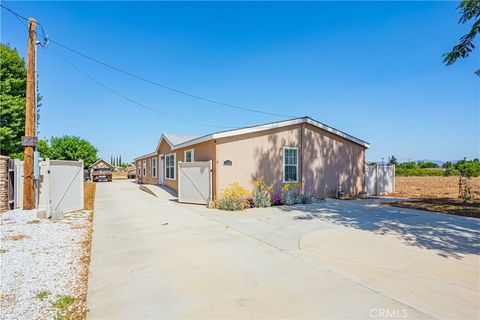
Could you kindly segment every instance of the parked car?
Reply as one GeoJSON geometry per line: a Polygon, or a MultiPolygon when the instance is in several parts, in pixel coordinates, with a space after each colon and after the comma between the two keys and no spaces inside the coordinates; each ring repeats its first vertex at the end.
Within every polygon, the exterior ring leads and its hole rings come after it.
{"type": "Polygon", "coordinates": [[[93,182],[104,181],[112,182],[112,172],[110,168],[106,167],[95,167],[93,168],[92,169],[92,178],[93,182]]]}
{"type": "Polygon", "coordinates": [[[136,169],[134,168],[129,168],[127,172],[127,178],[130,179],[135,179],[136,177],[136,169]]]}

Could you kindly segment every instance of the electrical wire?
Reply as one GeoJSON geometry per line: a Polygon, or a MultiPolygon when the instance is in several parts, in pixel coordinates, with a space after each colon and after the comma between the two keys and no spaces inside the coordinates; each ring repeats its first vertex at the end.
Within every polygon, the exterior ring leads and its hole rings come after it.
{"type": "Polygon", "coordinates": [[[236,127],[219,126],[198,122],[183,119],[160,111],[148,105],[144,104],[126,96],[114,89],[110,87],[99,81],[89,74],[79,68],[68,60],[56,50],[52,48],[53,52],[61,58],[69,65],[77,71],[98,85],[129,102],[139,106],[143,108],[161,115],[167,117],[183,122],[191,124],[203,126],[208,127],[224,129],[232,129],[236,127]]]}
{"type": "MultiPolygon", "coordinates": [[[[190,97],[195,99],[230,108],[240,110],[256,113],[287,118],[293,118],[296,116],[265,111],[258,109],[244,107],[236,105],[205,97],[182,90],[171,87],[152,80],[147,79],[143,77],[109,64],[72,48],[46,36],[43,26],[37,22],[37,24],[41,27],[44,43],[50,42],[62,48],[89,60],[108,68],[128,76],[172,92],[190,97]]],[[[28,19],[5,6],[1,4],[1,7],[15,15],[17,18],[21,18],[28,21],[28,19]]]]}
{"type": "Polygon", "coordinates": [[[255,109],[243,107],[235,105],[204,97],[181,90],[168,86],[162,84],[152,80],[147,79],[116,67],[80,52],[50,38],[49,37],[48,41],[69,51],[85,58],[96,63],[136,79],[156,86],[176,93],[207,102],[235,109],[256,113],[262,114],[282,117],[287,118],[293,118],[296,116],[282,114],[255,109]]]}

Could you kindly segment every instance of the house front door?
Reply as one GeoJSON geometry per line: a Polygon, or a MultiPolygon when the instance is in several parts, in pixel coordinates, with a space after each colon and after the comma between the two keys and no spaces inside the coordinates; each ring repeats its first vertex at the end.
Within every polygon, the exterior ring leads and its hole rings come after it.
{"type": "Polygon", "coordinates": [[[164,166],[164,156],[162,155],[160,156],[159,157],[159,170],[158,168],[159,174],[159,183],[160,185],[164,185],[164,171],[165,173],[164,166]]]}

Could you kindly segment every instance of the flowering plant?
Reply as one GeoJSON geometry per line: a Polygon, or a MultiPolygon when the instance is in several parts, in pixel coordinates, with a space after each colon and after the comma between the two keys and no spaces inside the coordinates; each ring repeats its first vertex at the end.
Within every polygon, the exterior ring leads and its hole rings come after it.
{"type": "Polygon", "coordinates": [[[263,180],[258,180],[260,181],[255,181],[251,183],[254,185],[253,198],[253,202],[255,207],[267,207],[271,206],[272,201],[271,200],[271,193],[273,189],[272,186],[266,184],[263,180]]]}
{"type": "Polygon", "coordinates": [[[239,183],[235,182],[230,184],[227,188],[222,191],[216,204],[219,209],[233,211],[237,210],[241,210],[247,207],[249,203],[248,198],[252,198],[251,192],[242,187],[239,183]]]}

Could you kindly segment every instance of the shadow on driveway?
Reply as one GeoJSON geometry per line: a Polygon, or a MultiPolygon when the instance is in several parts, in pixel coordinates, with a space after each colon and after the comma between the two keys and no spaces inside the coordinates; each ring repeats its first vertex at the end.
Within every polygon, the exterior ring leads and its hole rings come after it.
{"type": "Polygon", "coordinates": [[[352,200],[336,200],[330,199],[308,205],[284,206],[279,207],[282,211],[291,212],[302,212],[292,218],[296,220],[309,220],[318,219],[335,224],[362,230],[371,231],[378,234],[394,234],[398,236],[408,245],[423,248],[437,250],[440,256],[462,259],[462,254],[480,254],[480,220],[415,210],[391,207],[378,204],[386,199],[352,200]]]}

